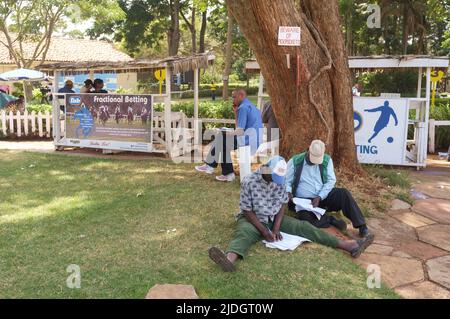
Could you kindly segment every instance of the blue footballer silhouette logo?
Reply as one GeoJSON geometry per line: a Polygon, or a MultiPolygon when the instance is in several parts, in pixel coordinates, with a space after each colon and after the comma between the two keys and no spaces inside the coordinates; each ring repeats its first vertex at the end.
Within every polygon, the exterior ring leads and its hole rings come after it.
{"type": "MultiPolygon", "coordinates": [[[[377,112],[381,112],[381,113],[374,127],[372,136],[369,138],[368,143],[371,143],[378,134],[382,131],[389,125],[390,119],[392,116],[395,122],[395,126],[398,126],[398,121],[397,116],[393,108],[389,105],[389,101],[385,101],[383,106],[381,106],[371,109],[365,109],[364,112],[368,112],[372,113],[377,112]]],[[[390,136],[387,140],[388,143],[393,143],[394,139],[390,136]]]]}

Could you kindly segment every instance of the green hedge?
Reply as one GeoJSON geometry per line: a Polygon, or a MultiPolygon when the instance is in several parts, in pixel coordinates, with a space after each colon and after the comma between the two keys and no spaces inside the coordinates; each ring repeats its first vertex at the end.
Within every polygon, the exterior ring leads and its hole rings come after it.
{"type": "MultiPolygon", "coordinates": [[[[235,119],[231,101],[200,101],[199,104],[199,118],[206,118],[229,119],[235,119]]],[[[194,116],[194,102],[181,102],[173,104],[171,108],[173,112],[179,112],[181,111],[191,118],[194,116]]],[[[218,123],[204,123],[203,126],[204,129],[218,127],[233,127],[229,124],[226,125],[218,123]]],[[[164,112],[164,104],[154,104],[154,111],[159,112],[164,112]]]]}
{"type": "MultiPolygon", "coordinates": [[[[212,92],[210,89],[211,85],[209,84],[202,84],[199,88],[199,97],[203,98],[210,97],[212,96],[212,92]]],[[[230,86],[229,88],[230,96],[232,91],[233,90],[237,88],[242,88],[246,89],[248,95],[257,95],[258,93],[258,87],[256,87],[252,86],[247,89],[245,86],[230,86]]],[[[174,97],[180,96],[182,98],[193,98],[194,93],[192,92],[185,92],[187,93],[182,93],[181,96],[178,93],[174,94],[174,97]]],[[[217,98],[222,96],[223,86],[221,85],[217,85],[216,90],[216,94],[217,98]]]]}
{"type": "MultiPolygon", "coordinates": [[[[209,118],[230,119],[234,119],[234,114],[231,101],[200,101],[199,104],[199,118],[209,118]]],[[[194,102],[181,102],[173,104],[171,108],[173,112],[177,112],[181,111],[189,117],[194,117],[194,102]]],[[[163,104],[157,104],[153,107],[155,111],[160,112],[164,111],[164,107],[163,104]]]]}
{"type": "MultiPolygon", "coordinates": [[[[446,121],[450,120],[450,99],[436,99],[436,103],[434,108],[430,112],[430,119],[446,121]]],[[[436,131],[435,144],[436,149],[442,149],[447,150],[450,145],[450,126],[441,126],[440,127],[436,127],[436,131]]]]}

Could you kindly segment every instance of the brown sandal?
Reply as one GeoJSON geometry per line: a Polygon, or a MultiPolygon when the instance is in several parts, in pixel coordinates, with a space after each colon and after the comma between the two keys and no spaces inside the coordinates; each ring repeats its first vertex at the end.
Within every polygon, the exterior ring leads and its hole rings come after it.
{"type": "Polygon", "coordinates": [[[209,252],[209,257],[217,264],[226,272],[231,272],[235,271],[235,267],[233,263],[229,261],[224,252],[223,252],[219,249],[216,247],[211,247],[208,252],[209,252]]]}

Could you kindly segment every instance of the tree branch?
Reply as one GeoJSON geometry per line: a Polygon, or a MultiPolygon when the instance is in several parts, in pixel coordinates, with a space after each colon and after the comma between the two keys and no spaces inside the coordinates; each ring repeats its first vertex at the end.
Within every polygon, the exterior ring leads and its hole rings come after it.
{"type": "Polygon", "coordinates": [[[190,30],[191,34],[193,31],[193,27],[191,23],[189,22],[182,11],[181,9],[180,12],[180,13],[183,19],[187,25],[190,30]]]}

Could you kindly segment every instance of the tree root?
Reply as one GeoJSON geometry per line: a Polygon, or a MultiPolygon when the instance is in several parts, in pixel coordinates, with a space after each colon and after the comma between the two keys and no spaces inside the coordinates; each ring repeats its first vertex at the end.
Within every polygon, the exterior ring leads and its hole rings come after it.
{"type": "Polygon", "coordinates": [[[308,84],[309,101],[313,105],[321,120],[326,128],[327,132],[326,144],[329,144],[330,140],[331,130],[318,105],[314,100],[313,95],[312,86],[315,81],[319,78],[322,73],[332,68],[333,62],[331,55],[328,50],[324,42],[321,37],[319,32],[315,26],[302,11],[301,13],[302,19],[315,39],[318,46],[322,49],[328,60],[327,64],[320,68],[316,75],[315,74],[308,84]]]}

